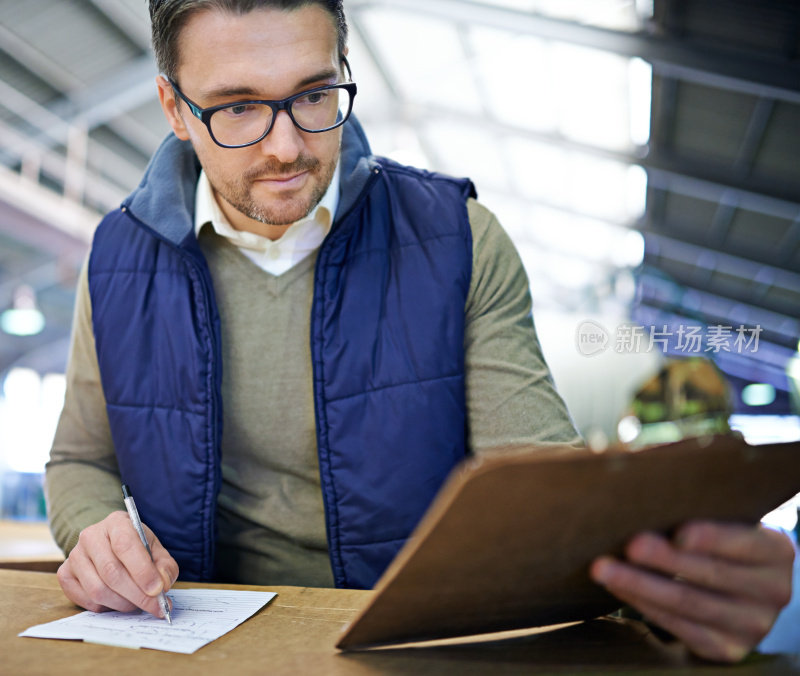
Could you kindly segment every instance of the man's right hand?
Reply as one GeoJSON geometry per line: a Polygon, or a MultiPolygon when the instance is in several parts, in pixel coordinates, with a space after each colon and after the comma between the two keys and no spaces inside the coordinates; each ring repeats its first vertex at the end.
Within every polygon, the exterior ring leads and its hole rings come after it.
{"type": "Polygon", "coordinates": [[[57,578],[66,596],[77,605],[94,612],[115,610],[127,612],[139,608],[159,617],[163,617],[157,597],[161,591],[168,591],[178,576],[178,565],[149,528],[143,525],[153,556],[152,561],[125,511],[117,511],[81,532],[78,543],[58,570],[57,578]]]}

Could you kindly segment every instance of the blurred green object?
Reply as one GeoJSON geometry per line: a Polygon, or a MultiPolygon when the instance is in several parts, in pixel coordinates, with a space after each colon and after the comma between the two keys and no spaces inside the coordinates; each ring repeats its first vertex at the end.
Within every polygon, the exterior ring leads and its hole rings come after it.
{"type": "Polygon", "coordinates": [[[628,416],[633,416],[638,420],[640,428],[638,434],[627,443],[633,447],[675,441],[688,437],[717,434],[734,434],[727,422],[733,410],[731,389],[723,374],[713,362],[703,357],[691,357],[683,359],[669,359],[658,373],[641,387],[634,396],[628,416]]]}

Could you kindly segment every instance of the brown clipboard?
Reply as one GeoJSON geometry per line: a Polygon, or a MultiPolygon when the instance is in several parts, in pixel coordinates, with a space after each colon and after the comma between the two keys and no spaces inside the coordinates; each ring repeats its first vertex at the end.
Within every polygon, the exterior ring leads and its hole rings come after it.
{"type": "Polygon", "coordinates": [[[800,492],[800,442],[752,446],[734,436],[715,436],[650,447],[636,452],[612,449],[600,454],[587,450],[557,448],[517,450],[468,460],[454,470],[413,534],[380,579],[373,599],[345,630],[336,647],[343,649],[360,649],[380,645],[470,635],[595,618],[619,608],[621,603],[589,578],[588,567],[598,554],[620,554],[629,537],[646,530],[668,533],[686,520],[705,519],[753,523],[800,492]]]}

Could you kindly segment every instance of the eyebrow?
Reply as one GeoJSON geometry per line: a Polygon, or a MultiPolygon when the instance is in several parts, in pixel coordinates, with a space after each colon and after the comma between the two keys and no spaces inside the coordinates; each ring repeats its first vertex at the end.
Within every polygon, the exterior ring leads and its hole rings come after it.
{"type": "MultiPolygon", "coordinates": [[[[223,86],[222,87],[201,92],[204,99],[211,99],[238,96],[244,96],[258,99],[259,93],[251,87],[244,86],[238,87],[223,86]]],[[[304,78],[296,83],[294,90],[299,91],[308,85],[326,81],[338,77],[338,72],[334,69],[327,69],[304,78]]]]}

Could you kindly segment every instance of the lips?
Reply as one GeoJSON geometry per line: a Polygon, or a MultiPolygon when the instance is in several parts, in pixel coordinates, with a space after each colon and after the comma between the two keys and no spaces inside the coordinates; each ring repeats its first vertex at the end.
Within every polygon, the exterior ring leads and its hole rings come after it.
{"type": "Polygon", "coordinates": [[[258,182],[277,187],[296,187],[302,184],[308,175],[309,171],[303,171],[298,173],[289,175],[273,176],[261,177],[255,180],[258,182]]]}

